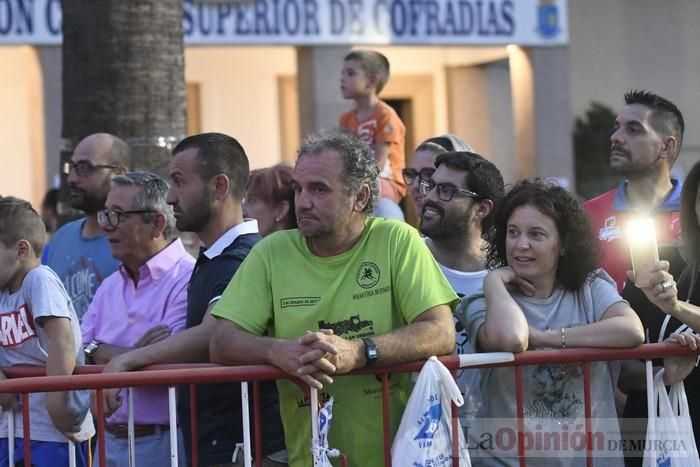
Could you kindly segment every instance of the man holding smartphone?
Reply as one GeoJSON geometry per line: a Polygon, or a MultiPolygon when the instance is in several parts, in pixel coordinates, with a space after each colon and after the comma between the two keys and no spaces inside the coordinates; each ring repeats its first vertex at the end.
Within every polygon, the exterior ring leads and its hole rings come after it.
{"type": "MultiPolygon", "coordinates": [[[[596,197],[584,204],[591,217],[594,232],[599,240],[600,257],[599,263],[617,282],[618,289],[639,316],[652,341],[656,342],[659,331],[657,320],[663,320],[663,313],[653,309],[640,290],[633,284],[625,285],[628,270],[632,270],[630,244],[635,253],[642,253],[634,262],[649,263],[648,247],[653,243],[653,227],[658,245],[658,257],[669,261],[673,267],[683,264],[679,254],[681,181],[671,177],[671,169],[677,158],[682,144],[684,125],[683,115],[672,102],[649,92],[633,90],[625,94],[625,105],[616,118],[611,138],[610,164],[612,169],[626,178],[618,188],[596,197]],[[637,234],[647,234],[646,246],[631,242],[630,230],[637,234]],[[654,226],[631,227],[630,220],[647,218],[654,226]]],[[[632,447],[642,445],[646,430],[646,401],[644,364],[640,361],[627,360],[622,363],[620,386],[626,394],[618,393],[618,404],[625,407],[622,414],[621,432],[626,448],[624,452],[626,467],[641,466],[643,451],[632,447]]],[[[644,282],[643,274],[638,273],[636,280],[644,282]]]]}
{"type": "Polygon", "coordinates": [[[631,267],[627,238],[623,231],[631,218],[642,216],[654,219],[659,248],[670,246],[674,256],[680,241],[680,207],[681,181],[671,177],[671,169],[679,154],[684,133],[684,119],[679,109],[669,100],[644,90],[632,90],[625,94],[625,105],[616,118],[611,138],[610,166],[614,172],[624,175],[626,179],[617,188],[588,201],[583,205],[590,214],[594,232],[599,240],[600,257],[599,266],[605,269],[617,283],[618,291],[622,292],[627,277],[626,273],[631,267]]]}

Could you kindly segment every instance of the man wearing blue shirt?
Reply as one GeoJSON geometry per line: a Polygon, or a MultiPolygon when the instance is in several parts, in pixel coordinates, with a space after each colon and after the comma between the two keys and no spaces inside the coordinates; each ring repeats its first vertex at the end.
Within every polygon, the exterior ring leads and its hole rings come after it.
{"type": "Polygon", "coordinates": [[[103,280],[117,269],[119,262],[112,257],[111,250],[104,233],[97,221],[97,212],[103,209],[110,187],[111,178],[126,171],[129,159],[129,147],[124,141],[112,135],[104,133],[96,133],[88,136],[78,143],[71,158],[63,168],[70,191],[71,207],[85,212],[85,217],[68,223],[58,229],[42,256],[42,262],[52,268],[62,280],[70,297],[79,320],[85,313],[97,289],[103,280]]]}

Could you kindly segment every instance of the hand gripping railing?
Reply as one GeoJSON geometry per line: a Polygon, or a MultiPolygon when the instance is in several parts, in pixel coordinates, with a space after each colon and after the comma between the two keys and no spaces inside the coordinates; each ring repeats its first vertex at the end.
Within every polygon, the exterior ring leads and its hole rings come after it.
{"type": "MultiPolygon", "coordinates": [[[[103,397],[103,389],[110,388],[157,386],[169,386],[170,406],[171,427],[175,426],[174,385],[189,384],[193,467],[198,467],[196,400],[195,385],[209,383],[242,382],[242,407],[247,407],[248,390],[246,382],[253,382],[253,419],[255,423],[255,465],[261,467],[263,458],[262,451],[261,416],[259,400],[259,386],[261,381],[290,378],[289,375],[274,367],[263,365],[228,367],[209,364],[176,364],[172,365],[152,365],[142,370],[125,373],[101,373],[102,366],[78,366],[74,375],[46,377],[44,368],[34,367],[7,367],[2,369],[9,379],[0,382],[0,393],[21,393],[25,441],[30,439],[29,393],[85,389],[94,389],[96,393],[97,430],[100,464],[105,466],[105,423],[103,397]]],[[[693,355],[699,352],[679,345],[662,343],[644,345],[630,349],[584,348],[576,349],[527,351],[516,355],[512,362],[475,366],[474,368],[511,366],[515,367],[518,428],[517,435],[518,457],[521,466],[526,466],[526,453],[523,411],[522,367],[530,365],[583,362],[583,370],[587,466],[592,466],[593,450],[591,431],[591,399],[590,362],[637,359],[647,359],[674,356],[693,355]]],[[[392,436],[390,425],[388,377],[391,373],[414,372],[421,369],[423,360],[385,368],[363,368],[351,374],[377,374],[382,380],[382,407],[385,466],[390,466],[392,436]]],[[[453,405],[453,467],[459,467],[459,453],[456,438],[459,427],[457,409],[453,405]]],[[[244,426],[246,438],[244,453],[244,464],[249,467],[252,458],[249,427],[244,426]]],[[[457,355],[440,357],[441,363],[454,372],[461,366],[457,355]]],[[[31,464],[30,442],[24,444],[25,464],[31,464]]],[[[174,428],[171,432],[171,446],[175,445],[174,428]]],[[[305,391],[310,398],[309,388],[296,381],[305,391]]],[[[174,465],[178,465],[176,450],[172,455],[174,465]]],[[[346,455],[352,463],[352,453],[341,453],[346,455]]],[[[248,411],[243,410],[244,422],[248,411]]]]}

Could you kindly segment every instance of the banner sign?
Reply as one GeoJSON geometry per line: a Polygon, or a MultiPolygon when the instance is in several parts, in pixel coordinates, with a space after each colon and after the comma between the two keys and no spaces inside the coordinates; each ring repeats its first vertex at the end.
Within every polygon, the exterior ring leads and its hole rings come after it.
{"type": "MultiPolygon", "coordinates": [[[[509,44],[538,46],[561,45],[568,43],[567,0],[267,0],[227,2],[184,0],[183,25],[186,45],[330,45],[383,44],[428,45],[504,45],[509,44]]],[[[61,0],[0,0],[0,44],[60,45],[61,41],[61,0]]]]}

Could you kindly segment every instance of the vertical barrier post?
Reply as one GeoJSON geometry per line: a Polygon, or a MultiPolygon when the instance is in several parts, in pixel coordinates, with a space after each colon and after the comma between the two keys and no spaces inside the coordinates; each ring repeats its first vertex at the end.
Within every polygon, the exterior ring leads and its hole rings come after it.
{"type": "Polygon", "coordinates": [[[583,364],[584,401],[585,424],[586,436],[586,461],[587,467],[593,467],[593,450],[592,417],[591,387],[590,374],[590,362],[586,361],[583,364]]]}
{"type": "Polygon", "coordinates": [[[178,453],[177,418],[176,409],[176,389],[173,385],[168,387],[169,407],[169,427],[170,439],[171,461],[171,467],[178,467],[179,464],[178,453]]]}
{"type": "Polygon", "coordinates": [[[69,467],[76,467],[76,458],[75,445],[72,441],[68,441],[68,447],[69,463],[69,467]]]}
{"type": "Polygon", "coordinates": [[[15,453],[15,410],[9,410],[7,414],[8,418],[8,447],[9,467],[15,467],[14,459],[15,453]]]}
{"type": "MultiPolygon", "coordinates": [[[[318,397],[318,391],[316,388],[310,387],[310,406],[311,412],[312,442],[312,448],[316,448],[320,436],[318,422],[318,412],[319,408],[318,397]]],[[[319,462],[318,453],[317,449],[312,449],[312,463],[313,467],[317,466],[319,462]]]]}
{"type": "Polygon", "coordinates": [[[197,401],[196,384],[189,384],[190,405],[189,409],[190,413],[190,422],[191,446],[192,467],[199,467],[198,450],[198,431],[197,408],[197,401]]]}
{"type": "Polygon", "coordinates": [[[524,410],[522,384],[522,366],[515,366],[516,399],[517,417],[517,433],[518,453],[519,463],[520,467],[526,467],[527,464],[525,454],[525,445],[524,434],[525,430],[524,419],[524,410]]]}
{"type": "Polygon", "coordinates": [[[390,450],[391,442],[390,417],[389,400],[389,376],[386,372],[381,374],[382,382],[382,404],[383,426],[384,448],[385,467],[391,467],[391,454],[390,450]]]}
{"type": "Polygon", "coordinates": [[[255,431],[255,440],[256,444],[255,451],[255,461],[256,467],[262,467],[264,455],[263,452],[262,427],[263,421],[261,417],[260,400],[260,382],[256,380],[253,383],[253,416],[255,431]]]}
{"type": "Polygon", "coordinates": [[[251,467],[252,461],[251,449],[250,428],[249,405],[248,383],[244,381],[240,383],[241,385],[241,407],[244,441],[244,467],[251,467]]]}
{"type": "Polygon", "coordinates": [[[105,435],[105,421],[104,400],[103,389],[97,389],[95,393],[97,412],[97,429],[99,460],[99,465],[106,466],[106,455],[105,448],[106,450],[105,435]]]}
{"type": "MultiPolygon", "coordinates": [[[[454,467],[459,467],[461,453],[459,443],[459,430],[461,430],[460,422],[459,417],[459,412],[458,408],[454,402],[451,402],[451,417],[452,415],[451,423],[452,431],[451,429],[452,465],[454,467]]],[[[452,376],[455,377],[454,371],[452,376]]]]}
{"type": "Polygon", "coordinates": [[[29,393],[22,393],[22,404],[23,426],[23,441],[25,457],[24,464],[30,466],[32,465],[31,458],[31,441],[30,422],[29,409],[30,411],[29,393]]]}
{"type": "Polygon", "coordinates": [[[128,414],[127,423],[127,431],[128,437],[127,441],[128,451],[128,463],[129,467],[136,467],[135,454],[134,412],[133,397],[133,388],[129,387],[127,390],[127,410],[128,414]]]}

